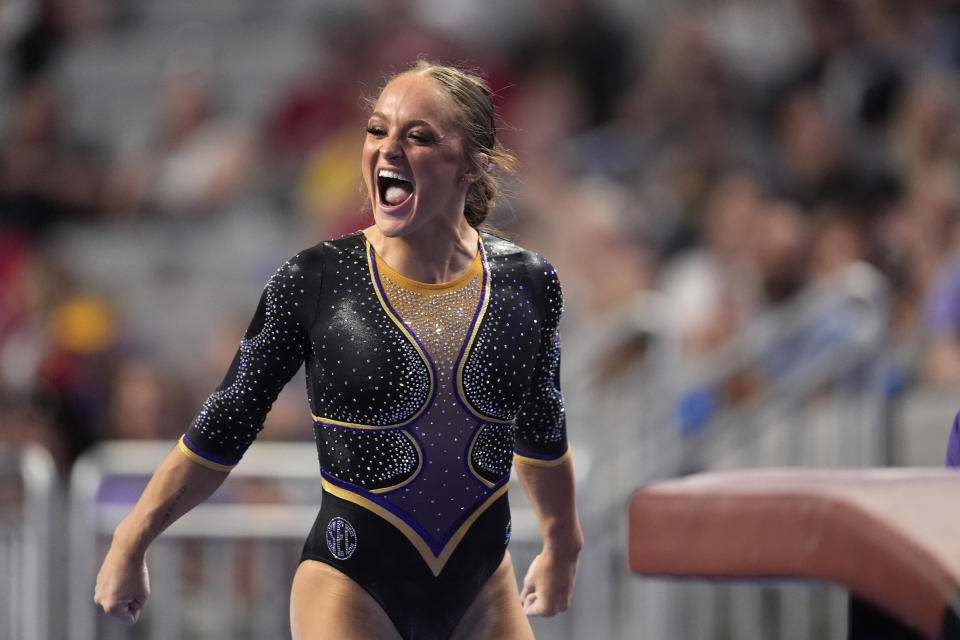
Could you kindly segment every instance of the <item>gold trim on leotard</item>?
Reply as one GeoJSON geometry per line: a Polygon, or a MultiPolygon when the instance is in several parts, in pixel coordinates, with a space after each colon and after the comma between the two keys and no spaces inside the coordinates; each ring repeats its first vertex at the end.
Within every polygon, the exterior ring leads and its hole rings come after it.
{"type": "Polygon", "coordinates": [[[326,424],[333,426],[361,430],[394,430],[409,424],[421,415],[428,405],[424,406],[411,418],[402,422],[388,425],[372,425],[342,421],[311,414],[313,421],[326,424]]]}
{"type": "Polygon", "coordinates": [[[507,491],[509,482],[505,484],[491,494],[460,526],[441,551],[440,555],[435,555],[426,542],[412,527],[395,514],[365,497],[334,484],[321,477],[321,483],[324,490],[340,498],[365,508],[381,517],[393,525],[407,538],[420,554],[434,576],[439,574],[461,540],[477,518],[502,495],[507,491]]]}
{"type": "Polygon", "coordinates": [[[414,481],[420,473],[423,466],[424,455],[419,445],[413,436],[406,430],[400,431],[411,443],[417,452],[418,458],[418,464],[416,469],[412,472],[410,476],[396,484],[386,487],[369,490],[375,494],[380,494],[390,492],[401,488],[414,481]]]}
{"type": "Polygon", "coordinates": [[[469,470],[477,480],[481,482],[488,488],[492,488],[496,483],[488,481],[482,476],[478,472],[474,466],[472,460],[472,454],[474,446],[480,435],[487,427],[486,425],[482,425],[476,432],[469,445],[466,456],[469,470]]]}
{"type": "MultiPolygon", "coordinates": [[[[364,235],[364,246],[370,279],[380,306],[414,348],[428,367],[430,374],[429,400],[414,416],[394,428],[416,422],[424,416],[436,400],[438,389],[437,375],[452,376],[451,398],[455,396],[466,410],[466,416],[478,417],[485,422],[512,423],[485,417],[470,406],[463,392],[462,377],[463,365],[475,340],[490,301],[491,275],[482,240],[478,242],[478,251],[470,266],[453,280],[443,283],[422,283],[399,273],[383,261],[364,235]],[[422,343],[412,327],[408,326],[387,298],[388,292],[384,282],[426,297],[459,290],[480,276],[480,298],[476,300],[466,338],[457,353],[459,361],[453,360],[454,369],[434,370],[434,363],[427,351],[428,342],[422,343]]],[[[507,491],[506,477],[499,485],[485,481],[472,471],[489,493],[454,531],[436,555],[430,546],[441,543],[418,533],[419,526],[407,521],[388,507],[389,501],[382,502],[376,496],[396,489],[398,486],[372,491],[339,483],[335,476],[324,477],[321,481],[323,489],[333,495],[367,509],[390,523],[410,541],[435,577],[439,575],[447,561],[475,521],[499,498],[507,491]]],[[[390,428],[350,424],[313,415],[316,422],[367,430],[390,428]]],[[[415,479],[423,466],[424,453],[418,448],[421,458],[421,467],[405,484],[415,479]]]]}
{"type": "Polygon", "coordinates": [[[524,456],[518,453],[514,452],[513,461],[537,467],[552,467],[560,465],[563,462],[571,455],[569,446],[562,455],[556,458],[550,459],[542,459],[524,456]]]}
{"type": "Polygon", "coordinates": [[[481,302],[476,319],[462,349],[462,354],[455,375],[456,384],[458,397],[470,413],[486,421],[501,424],[510,424],[515,420],[505,420],[484,414],[472,405],[467,396],[463,383],[463,373],[472,348],[480,327],[488,308],[492,285],[491,270],[485,246],[481,235],[479,239],[479,246],[478,257],[482,257],[484,281],[481,293],[481,302]]]}
{"type": "Polygon", "coordinates": [[[178,449],[190,460],[206,468],[217,471],[225,472],[229,472],[233,469],[235,465],[225,465],[217,463],[207,459],[193,451],[184,443],[182,435],[178,441],[178,449]]]}
{"type": "Polygon", "coordinates": [[[464,272],[452,280],[440,283],[427,283],[416,280],[402,274],[394,269],[374,250],[374,256],[376,261],[378,272],[384,274],[398,286],[427,296],[443,293],[449,290],[456,290],[467,284],[473,277],[483,274],[483,260],[479,248],[474,259],[464,272]]]}
{"type": "MultiPolygon", "coordinates": [[[[371,283],[380,305],[383,310],[407,339],[417,352],[427,370],[429,378],[429,387],[426,401],[413,416],[402,422],[390,426],[395,427],[402,426],[412,423],[428,409],[433,400],[435,392],[435,376],[431,362],[429,358],[415,337],[408,329],[402,320],[395,314],[383,295],[378,280],[376,267],[371,259],[371,254],[375,255],[375,251],[370,251],[372,247],[365,235],[361,234],[363,240],[368,269],[370,275],[371,283]]],[[[326,419],[314,416],[315,420],[356,428],[370,428],[369,426],[352,424],[347,422],[326,419]]]]}

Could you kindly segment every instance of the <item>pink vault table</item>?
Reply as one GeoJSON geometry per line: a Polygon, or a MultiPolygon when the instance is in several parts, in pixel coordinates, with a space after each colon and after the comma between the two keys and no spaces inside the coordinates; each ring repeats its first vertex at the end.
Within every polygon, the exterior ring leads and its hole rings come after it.
{"type": "Polygon", "coordinates": [[[748,470],[703,474],[655,483],[635,491],[629,503],[629,567],[634,571],[645,575],[711,578],[809,578],[837,583],[885,609],[930,639],[960,639],[960,471],[918,468],[839,470],[785,468],[748,470]]]}

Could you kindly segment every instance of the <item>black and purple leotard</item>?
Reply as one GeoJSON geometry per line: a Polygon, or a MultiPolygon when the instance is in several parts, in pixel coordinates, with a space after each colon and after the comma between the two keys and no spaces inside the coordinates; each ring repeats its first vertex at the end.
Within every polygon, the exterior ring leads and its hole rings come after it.
{"type": "Polygon", "coordinates": [[[180,441],[180,447],[192,460],[219,470],[229,470],[251,444],[277,394],[304,361],[324,495],[319,513],[301,557],[328,563],[356,581],[380,603],[404,638],[448,638],[474,597],[500,563],[510,536],[510,516],[506,493],[512,461],[547,466],[557,464],[568,454],[562,396],[559,387],[561,290],[554,268],[543,258],[495,235],[481,233],[475,260],[465,273],[449,283],[425,284],[407,278],[386,266],[360,232],[308,248],[283,265],[267,284],[257,310],[228,373],[180,441]]]}

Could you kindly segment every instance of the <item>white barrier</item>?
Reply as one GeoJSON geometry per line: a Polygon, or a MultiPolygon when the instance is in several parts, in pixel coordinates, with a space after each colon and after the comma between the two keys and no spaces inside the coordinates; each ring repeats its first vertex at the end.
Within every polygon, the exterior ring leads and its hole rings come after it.
{"type": "MultiPolygon", "coordinates": [[[[845,638],[846,596],[841,589],[819,584],[724,584],[647,579],[630,574],[625,566],[626,500],[631,490],[653,480],[706,470],[764,466],[882,466],[889,463],[890,433],[886,328],[888,312],[885,282],[868,265],[854,265],[834,284],[810,291],[786,307],[751,324],[722,351],[707,360],[684,362],[664,331],[652,330],[643,365],[603,386],[568,386],[572,434],[589,433],[580,446],[587,446],[595,465],[581,487],[581,511],[587,540],[571,623],[565,638],[591,637],[657,640],[732,638],[739,640],[816,640],[845,638]],[[744,370],[759,375],[757,388],[736,403],[723,400],[722,389],[744,370]]],[[[576,381],[591,379],[582,362],[574,364],[581,369],[570,377],[576,381]]]]}
{"type": "Polygon", "coordinates": [[[104,442],[76,461],[71,478],[69,602],[70,640],[98,640],[105,637],[182,638],[197,633],[204,638],[282,637],[288,633],[286,590],[303,541],[318,511],[320,493],[316,449],[312,444],[256,443],[214,496],[169,527],[148,552],[148,566],[152,573],[152,595],[136,632],[105,616],[93,603],[94,576],[115,527],[128,512],[151,474],[173,445],[167,442],[104,442]],[[248,583],[239,589],[234,578],[242,568],[248,583]]]}
{"type": "Polygon", "coordinates": [[[52,539],[57,499],[56,471],[52,458],[46,449],[38,445],[30,445],[21,449],[0,449],[0,637],[12,640],[48,640],[54,637],[52,628],[55,616],[51,614],[51,603],[56,602],[51,560],[55,551],[52,539]]]}

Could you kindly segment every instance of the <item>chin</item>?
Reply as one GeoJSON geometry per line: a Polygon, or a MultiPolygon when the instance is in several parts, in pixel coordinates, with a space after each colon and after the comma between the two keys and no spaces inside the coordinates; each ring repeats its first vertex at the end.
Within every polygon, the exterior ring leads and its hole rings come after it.
{"type": "Polygon", "coordinates": [[[405,235],[416,227],[417,213],[416,199],[413,194],[400,205],[391,207],[382,203],[378,194],[375,193],[372,207],[374,222],[382,234],[387,237],[399,237],[405,235]]]}
{"type": "Polygon", "coordinates": [[[374,223],[382,235],[386,237],[402,237],[410,228],[409,220],[405,218],[399,219],[388,215],[374,208],[373,217],[374,223]]]}

